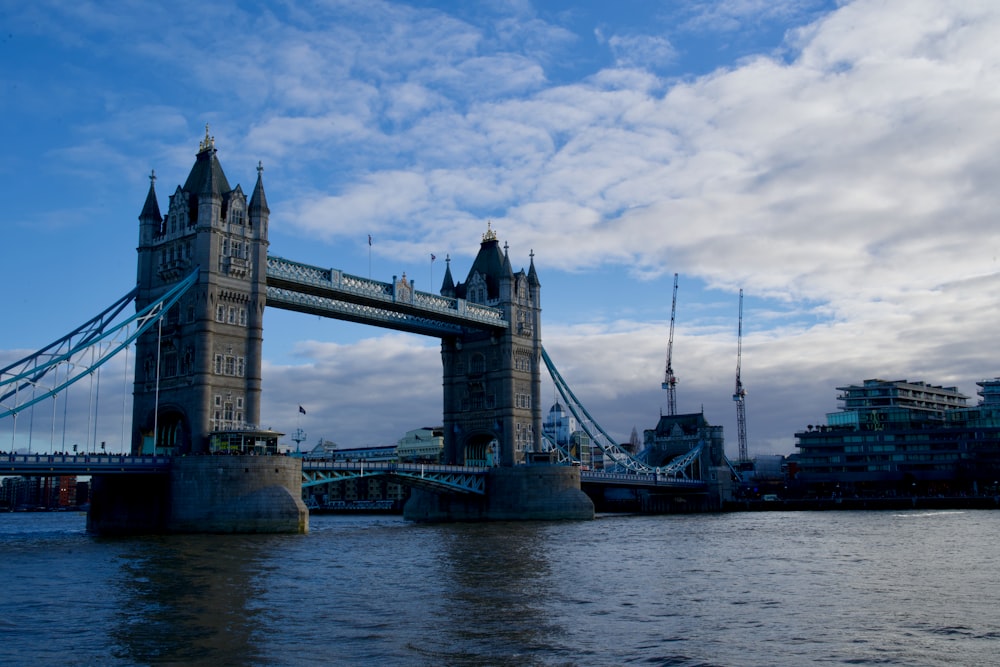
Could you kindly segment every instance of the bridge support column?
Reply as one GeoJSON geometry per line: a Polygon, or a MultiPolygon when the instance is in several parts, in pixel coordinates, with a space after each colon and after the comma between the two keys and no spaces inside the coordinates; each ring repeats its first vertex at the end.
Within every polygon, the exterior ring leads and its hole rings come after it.
{"type": "Polygon", "coordinates": [[[165,475],[97,475],[91,479],[90,504],[87,516],[87,532],[108,536],[157,534],[165,532],[169,513],[169,477],[165,475]]]}
{"type": "Polygon", "coordinates": [[[303,533],[308,531],[308,511],[301,499],[301,459],[281,456],[209,456],[180,457],[174,460],[171,473],[171,508],[168,531],[178,533],[303,533]]]}
{"type": "Polygon", "coordinates": [[[174,458],[169,475],[95,476],[87,525],[88,532],[104,535],[179,533],[303,533],[308,531],[308,511],[301,499],[301,459],[281,456],[219,456],[205,455],[174,458]]]}
{"type": "Polygon", "coordinates": [[[422,522],[529,520],[590,520],[594,518],[594,504],[580,488],[580,473],[577,467],[542,464],[494,468],[486,478],[486,498],[451,495],[439,495],[419,489],[414,489],[404,509],[404,519],[422,522]]]}

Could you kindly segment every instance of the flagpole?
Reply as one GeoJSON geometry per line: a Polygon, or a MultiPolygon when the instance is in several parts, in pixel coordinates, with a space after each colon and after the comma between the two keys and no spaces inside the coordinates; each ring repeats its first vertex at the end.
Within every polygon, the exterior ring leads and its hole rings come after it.
{"type": "Polygon", "coordinates": [[[430,259],[431,257],[430,268],[430,281],[428,289],[432,294],[434,291],[434,284],[433,273],[434,261],[436,260],[436,256],[431,252],[430,259]]]}
{"type": "Polygon", "coordinates": [[[372,269],[372,238],[371,234],[368,235],[369,259],[369,279],[371,279],[372,269]]]}

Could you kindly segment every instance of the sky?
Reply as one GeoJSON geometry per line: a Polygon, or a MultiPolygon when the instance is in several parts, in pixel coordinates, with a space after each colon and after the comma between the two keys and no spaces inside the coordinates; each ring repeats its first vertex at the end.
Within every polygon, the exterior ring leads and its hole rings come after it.
{"type": "MultiPolygon", "coordinates": [[[[439,291],[446,256],[456,280],[464,280],[488,223],[508,247],[515,272],[533,260],[542,286],[542,342],[566,382],[604,429],[622,441],[655,425],[667,408],[663,383],[675,272],[679,282],[672,358],[679,412],[700,412],[724,429],[729,457],[737,456],[735,388],[739,291],[744,290],[741,378],[745,390],[749,455],[794,454],[796,433],[838,409],[836,387],[877,378],[956,386],[976,403],[976,381],[1000,375],[996,358],[1000,188],[1000,4],[989,0],[774,0],[386,2],[318,1],[0,2],[0,233],[0,364],[39,349],[105,308],[135,285],[138,220],[154,169],[160,206],[187,177],[208,124],[229,183],[251,191],[260,161],[270,210],[270,254],[385,281],[405,272],[419,290],[439,291]]],[[[303,449],[324,438],[345,447],[392,444],[407,430],[441,423],[441,348],[438,340],[270,309],[265,313],[263,427],[308,433],[303,449]]],[[[130,421],[127,360],[116,359],[103,370],[97,411],[87,386],[60,406],[68,433],[51,435],[40,412],[35,428],[0,422],[0,449],[105,441],[117,451],[130,421]]],[[[547,380],[542,401],[547,410],[556,394],[547,380]]]]}

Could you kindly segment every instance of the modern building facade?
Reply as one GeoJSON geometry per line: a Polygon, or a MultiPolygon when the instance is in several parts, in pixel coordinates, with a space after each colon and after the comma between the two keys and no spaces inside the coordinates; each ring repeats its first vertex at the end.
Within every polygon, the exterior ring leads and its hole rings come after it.
{"type": "Polygon", "coordinates": [[[981,400],[977,406],[967,406],[968,398],[955,388],[903,380],[889,381],[871,378],[861,384],[837,387],[842,405],[839,411],[828,413],[825,425],[811,426],[795,435],[797,448],[795,485],[817,495],[873,496],[959,494],[978,494],[996,486],[1000,468],[1000,379],[979,382],[981,400]]]}

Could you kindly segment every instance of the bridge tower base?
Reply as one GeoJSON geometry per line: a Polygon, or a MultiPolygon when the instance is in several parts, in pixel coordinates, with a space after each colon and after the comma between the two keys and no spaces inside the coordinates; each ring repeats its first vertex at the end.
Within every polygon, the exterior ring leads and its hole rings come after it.
{"type": "Polygon", "coordinates": [[[523,465],[512,467],[498,467],[489,472],[486,481],[486,497],[475,497],[437,494],[420,489],[413,489],[410,499],[404,507],[404,519],[417,522],[489,521],[518,520],[590,520],[594,518],[594,504],[580,488],[580,473],[577,467],[550,465],[523,465]]]}
{"type": "Polygon", "coordinates": [[[175,457],[168,477],[152,478],[148,476],[95,477],[87,528],[89,532],[105,535],[180,533],[305,533],[308,529],[308,511],[301,499],[301,459],[280,456],[206,456],[175,457]]]}

